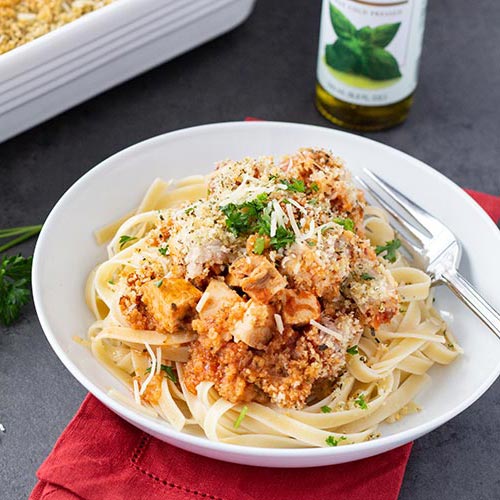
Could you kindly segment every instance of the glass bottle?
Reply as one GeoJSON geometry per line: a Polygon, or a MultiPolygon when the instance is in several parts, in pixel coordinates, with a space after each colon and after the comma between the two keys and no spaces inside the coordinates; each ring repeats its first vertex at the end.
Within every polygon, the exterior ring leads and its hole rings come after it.
{"type": "Polygon", "coordinates": [[[370,131],[392,127],[404,121],[407,117],[413,101],[413,94],[417,84],[419,63],[425,20],[426,0],[323,0],[317,66],[316,105],[321,114],[330,121],[345,128],[370,131]]]}

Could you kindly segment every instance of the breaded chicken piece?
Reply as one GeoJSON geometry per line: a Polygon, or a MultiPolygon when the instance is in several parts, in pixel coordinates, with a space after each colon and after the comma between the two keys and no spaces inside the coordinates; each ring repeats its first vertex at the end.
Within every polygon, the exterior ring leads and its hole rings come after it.
{"type": "Polygon", "coordinates": [[[232,338],[234,329],[236,322],[242,319],[246,309],[245,301],[233,290],[226,285],[223,281],[212,279],[204,293],[207,297],[199,313],[199,319],[193,320],[192,326],[199,335],[199,341],[207,348],[215,351],[232,338]]]}
{"type": "Polygon", "coordinates": [[[285,288],[287,283],[285,278],[277,271],[275,267],[265,256],[257,256],[242,257],[238,259],[230,266],[227,281],[232,286],[238,286],[254,300],[264,303],[269,303],[277,293],[281,291],[285,288]]]}
{"type": "Polygon", "coordinates": [[[282,309],[281,313],[284,324],[299,326],[309,324],[311,320],[317,320],[320,316],[321,311],[320,304],[316,296],[309,292],[303,291],[298,291],[290,289],[286,289],[283,294],[282,305],[282,309]]]}
{"type": "Polygon", "coordinates": [[[235,324],[233,334],[234,340],[243,342],[249,346],[258,349],[262,349],[266,346],[273,336],[276,330],[276,325],[274,317],[274,310],[271,306],[250,300],[247,304],[246,310],[242,319],[235,324]]]}
{"type": "Polygon", "coordinates": [[[177,278],[165,279],[155,282],[151,281],[141,286],[142,298],[142,302],[146,305],[147,313],[153,317],[160,330],[166,332],[173,333],[180,328],[182,321],[193,314],[196,305],[202,294],[199,290],[184,279],[177,278]]]}

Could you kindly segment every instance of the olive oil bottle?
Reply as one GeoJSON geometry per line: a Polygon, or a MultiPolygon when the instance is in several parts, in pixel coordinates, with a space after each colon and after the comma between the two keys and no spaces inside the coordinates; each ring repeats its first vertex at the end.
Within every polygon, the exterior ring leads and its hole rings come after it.
{"type": "Polygon", "coordinates": [[[345,128],[370,131],[385,129],[405,121],[411,107],[418,77],[418,70],[425,20],[426,0],[323,0],[317,67],[316,106],[321,114],[330,121],[345,128]]]}

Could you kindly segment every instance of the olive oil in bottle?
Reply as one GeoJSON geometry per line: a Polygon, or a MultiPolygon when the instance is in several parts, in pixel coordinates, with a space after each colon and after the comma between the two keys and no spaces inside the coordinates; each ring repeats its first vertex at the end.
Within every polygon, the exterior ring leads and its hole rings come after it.
{"type": "Polygon", "coordinates": [[[330,121],[343,127],[360,130],[379,130],[399,124],[405,120],[411,107],[418,77],[418,70],[425,20],[426,0],[323,0],[320,33],[317,70],[316,105],[321,114],[330,121]]]}

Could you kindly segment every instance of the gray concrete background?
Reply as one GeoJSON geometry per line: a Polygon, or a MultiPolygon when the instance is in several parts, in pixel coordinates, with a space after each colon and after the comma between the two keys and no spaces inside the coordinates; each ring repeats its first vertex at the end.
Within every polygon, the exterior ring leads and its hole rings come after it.
{"type": "MultiPolygon", "coordinates": [[[[328,125],[316,112],[312,103],[320,2],[259,0],[251,19],[234,31],[94,99],[7,142],[0,145],[0,227],[41,223],[55,202],[72,183],[95,164],[123,148],[154,135],[197,124],[240,119],[248,115],[269,119],[328,125]]],[[[408,121],[399,128],[368,136],[407,152],[428,163],[460,185],[500,195],[500,140],[498,115],[500,106],[500,3],[495,0],[439,0],[429,5],[420,80],[414,108],[408,121]]],[[[55,357],[42,332],[31,304],[26,308],[20,321],[12,327],[0,330],[0,420],[8,429],[0,438],[0,499],[25,499],[34,485],[36,470],[82,401],[85,391],[55,357]]],[[[499,458],[500,386],[498,382],[475,404],[448,424],[415,442],[401,494],[401,500],[454,499],[500,499],[499,458]]],[[[32,251],[32,242],[18,248],[26,255],[32,251]]]]}

